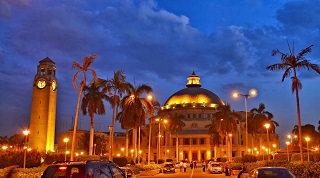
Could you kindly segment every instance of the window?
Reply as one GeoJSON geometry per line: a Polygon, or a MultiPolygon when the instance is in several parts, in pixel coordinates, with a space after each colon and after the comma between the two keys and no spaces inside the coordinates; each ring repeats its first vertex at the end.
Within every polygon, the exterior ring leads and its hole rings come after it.
{"type": "Polygon", "coordinates": [[[192,138],[192,144],[195,145],[197,144],[197,139],[196,138],[192,138]]]}
{"type": "Polygon", "coordinates": [[[52,69],[50,67],[48,70],[48,75],[52,75],[52,69]]]}
{"type": "Polygon", "coordinates": [[[188,114],[187,117],[190,118],[190,114],[188,114]]]}
{"type": "Polygon", "coordinates": [[[176,138],[173,138],[173,144],[175,147],[176,143],[176,138]]]}
{"type": "Polygon", "coordinates": [[[205,138],[200,138],[200,144],[203,145],[205,144],[205,138]]]}
{"type": "Polygon", "coordinates": [[[198,114],[198,118],[201,118],[201,114],[198,114]]]}
{"type": "Polygon", "coordinates": [[[40,75],[45,75],[45,68],[41,68],[40,71],[40,75]]]}
{"type": "Polygon", "coordinates": [[[193,118],[196,118],[196,114],[193,114],[193,118]]]}
{"type": "Polygon", "coordinates": [[[184,138],[183,141],[184,145],[190,145],[190,139],[188,138],[184,138]]]}
{"type": "Polygon", "coordinates": [[[207,114],[207,118],[211,118],[211,115],[209,114],[207,114]]]}

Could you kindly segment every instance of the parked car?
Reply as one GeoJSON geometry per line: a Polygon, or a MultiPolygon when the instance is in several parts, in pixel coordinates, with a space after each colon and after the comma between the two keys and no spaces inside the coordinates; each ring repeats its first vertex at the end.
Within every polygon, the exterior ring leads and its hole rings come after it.
{"type": "Polygon", "coordinates": [[[246,178],[296,178],[296,176],[290,172],[287,168],[283,167],[258,167],[260,168],[256,168],[251,171],[250,172],[248,177],[246,178]]]}
{"type": "Polygon", "coordinates": [[[164,173],[170,172],[175,173],[175,166],[171,163],[165,163],[163,170],[163,174],[164,173]]]}
{"type": "Polygon", "coordinates": [[[124,173],[126,177],[127,178],[132,178],[133,176],[133,171],[128,167],[120,167],[120,168],[124,173]]]}
{"type": "Polygon", "coordinates": [[[93,161],[89,160],[89,161],[82,162],[78,162],[64,161],[55,162],[51,165],[49,165],[43,173],[41,177],[42,178],[80,178],[111,178],[109,177],[116,178],[127,178],[125,174],[115,163],[107,161],[93,161]]]}
{"type": "Polygon", "coordinates": [[[222,174],[223,170],[223,168],[220,163],[216,162],[214,162],[210,161],[208,164],[208,169],[209,173],[217,173],[222,174]]]}

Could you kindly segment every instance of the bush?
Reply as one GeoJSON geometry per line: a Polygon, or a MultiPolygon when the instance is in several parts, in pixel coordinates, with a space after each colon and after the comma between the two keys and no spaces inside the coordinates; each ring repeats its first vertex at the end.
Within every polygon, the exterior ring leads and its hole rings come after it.
{"type": "Polygon", "coordinates": [[[244,163],[242,161],[242,157],[235,157],[234,160],[235,163],[244,163]]]}
{"type": "Polygon", "coordinates": [[[121,167],[126,166],[128,162],[127,158],[125,157],[114,157],[113,160],[114,163],[121,167]]]}
{"type": "Polygon", "coordinates": [[[159,159],[158,162],[158,164],[163,164],[164,162],[164,160],[163,159],[159,159]]]}
{"type": "MultiPolygon", "coordinates": [[[[10,151],[0,152],[0,168],[4,168],[9,166],[18,165],[19,167],[23,167],[24,159],[24,150],[20,150],[22,151],[10,151]]],[[[33,151],[28,151],[26,154],[26,168],[35,167],[39,166],[41,163],[41,155],[39,152],[32,150],[33,151]]]]}
{"type": "Polygon", "coordinates": [[[256,162],[257,160],[256,156],[252,155],[247,155],[249,154],[245,155],[242,157],[242,163],[245,163],[256,162]]]}

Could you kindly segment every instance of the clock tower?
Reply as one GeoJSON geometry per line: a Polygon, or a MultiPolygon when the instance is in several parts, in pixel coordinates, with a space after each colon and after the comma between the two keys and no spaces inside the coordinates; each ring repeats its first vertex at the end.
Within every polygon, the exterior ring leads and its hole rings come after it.
{"type": "Polygon", "coordinates": [[[56,70],[55,63],[49,58],[47,57],[40,61],[37,67],[37,73],[34,78],[33,85],[32,102],[30,116],[30,124],[29,145],[28,145],[31,149],[35,149],[39,151],[51,152],[54,151],[55,126],[56,120],[56,103],[57,91],[56,70]]]}

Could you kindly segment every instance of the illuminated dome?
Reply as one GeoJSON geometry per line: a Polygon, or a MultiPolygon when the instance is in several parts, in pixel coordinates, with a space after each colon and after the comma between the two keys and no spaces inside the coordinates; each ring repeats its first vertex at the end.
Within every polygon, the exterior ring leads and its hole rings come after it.
{"type": "Polygon", "coordinates": [[[164,108],[165,106],[167,110],[168,109],[172,107],[181,106],[185,107],[186,106],[190,106],[197,107],[195,106],[208,107],[217,107],[217,105],[224,105],[223,101],[215,94],[207,89],[201,88],[200,77],[193,72],[187,79],[188,79],[188,81],[186,85],[187,88],[180,90],[172,95],[165,103],[164,108]]]}

